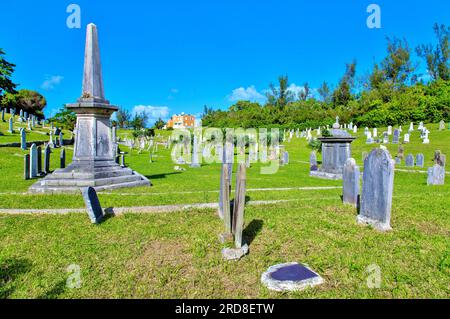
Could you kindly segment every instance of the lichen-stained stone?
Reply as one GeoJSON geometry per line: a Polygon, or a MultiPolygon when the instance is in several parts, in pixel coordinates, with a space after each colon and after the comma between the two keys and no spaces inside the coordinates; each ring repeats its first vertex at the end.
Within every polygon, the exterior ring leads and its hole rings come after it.
{"type": "Polygon", "coordinates": [[[388,151],[378,148],[371,151],[364,164],[363,184],[361,198],[361,209],[357,219],[359,223],[369,224],[380,231],[387,231],[392,229],[390,225],[392,202],[394,178],[394,173],[395,163],[388,151]]]}

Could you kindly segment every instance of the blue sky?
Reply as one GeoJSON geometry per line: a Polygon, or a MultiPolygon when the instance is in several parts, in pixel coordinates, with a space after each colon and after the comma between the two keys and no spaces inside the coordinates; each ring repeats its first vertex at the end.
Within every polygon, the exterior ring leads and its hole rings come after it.
{"type": "MultiPolygon", "coordinates": [[[[314,89],[325,80],[334,85],[344,72],[345,64],[354,59],[358,60],[358,74],[362,75],[371,69],[374,62],[385,56],[386,36],[406,37],[412,49],[419,44],[435,41],[432,27],[435,22],[450,24],[450,0],[411,0],[381,1],[377,0],[315,1],[251,0],[179,1],[106,1],[64,0],[52,1],[13,0],[2,3],[2,17],[0,21],[0,47],[6,51],[8,60],[18,65],[13,80],[23,88],[37,90],[46,96],[48,103],[45,113],[49,116],[64,104],[75,101],[80,95],[86,25],[91,22],[98,25],[106,96],[114,104],[133,110],[146,110],[154,117],[167,117],[174,113],[184,112],[200,114],[204,105],[225,109],[239,98],[261,99],[270,82],[275,82],[279,75],[288,74],[291,82],[300,87],[307,80],[314,89]],[[372,2],[381,6],[382,29],[369,29],[365,23],[369,14],[365,11],[372,2]],[[68,29],[66,7],[73,2],[81,7],[81,29],[68,29]]],[[[421,70],[426,71],[422,61],[421,70]]]]}

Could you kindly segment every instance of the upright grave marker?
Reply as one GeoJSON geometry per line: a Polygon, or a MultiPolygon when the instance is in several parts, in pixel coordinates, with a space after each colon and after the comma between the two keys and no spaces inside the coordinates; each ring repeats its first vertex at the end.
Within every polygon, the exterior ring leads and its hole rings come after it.
{"type": "Polygon", "coordinates": [[[42,150],[41,146],[38,146],[37,149],[37,172],[38,176],[41,176],[42,174],[42,150]]]}
{"type": "Polygon", "coordinates": [[[26,154],[24,158],[24,179],[26,180],[30,179],[30,155],[28,154],[26,154]]]}
{"type": "Polygon", "coordinates": [[[46,174],[50,174],[50,162],[51,150],[50,145],[47,144],[44,150],[44,173],[46,174]]]}
{"type": "Polygon", "coordinates": [[[9,127],[8,132],[11,134],[15,133],[14,132],[13,118],[12,116],[9,120],[9,127]]]}
{"type": "Polygon", "coordinates": [[[368,224],[381,231],[386,231],[391,229],[390,223],[392,203],[394,176],[394,171],[395,163],[392,159],[388,151],[378,148],[372,151],[364,163],[363,186],[361,197],[361,206],[360,213],[357,219],[359,223],[368,224]]]}
{"type": "Polygon", "coordinates": [[[25,129],[20,129],[21,141],[21,148],[22,150],[26,150],[27,149],[26,138],[26,133],[25,129]]]}
{"type": "Polygon", "coordinates": [[[405,161],[405,165],[408,167],[414,167],[414,156],[412,154],[408,154],[410,155],[407,155],[405,161]]]}
{"type": "Polygon", "coordinates": [[[37,148],[36,144],[33,144],[30,149],[30,177],[31,179],[37,177],[37,156],[37,148]]]}
{"type": "Polygon", "coordinates": [[[64,148],[62,148],[60,155],[60,168],[63,169],[66,167],[66,153],[64,148]]]}
{"type": "Polygon", "coordinates": [[[244,214],[246,197],[246,168],[244,163],[240,163],[238,167],[236,182],[235,196],[232,214],[228,214],[233,217],[231,217],[231,228],[234,239],[235,248],[224,248],[222,251],[223,258],[227,260],[237,260],[241,258],[248,253],[249,247],[243,241],[244,214]]]}
{"type": "Polygon", "coordinates": [[[356,207],[358,206],[359,197],[360,193],[360,170],[356,163],[355,159],[349,158],[346,163],[344,167],[343,174],[343,203],[352,205],[356,207]]]}
{"type": "Polygon", "coordinates": [[[400,139],[400,132],[397,128],[396,130],[395,128],[393,136],[393,140],[392,143],[394,144],[398,144],[400,139]]]}
{"type": "Polygon", "coordinates": [[[104,216],[97,194],[94,188],[90,187],[87,187],[82,189],[82,194],[87,210],[91,223],[95,224],[99,224],[102,220],[104,216]]]}
{"type": "Polygon", "coordinates": [[[416,166],[421,167],[423,168],[424,166],[424,155],[420,153],[416,155],[416,166]]]}

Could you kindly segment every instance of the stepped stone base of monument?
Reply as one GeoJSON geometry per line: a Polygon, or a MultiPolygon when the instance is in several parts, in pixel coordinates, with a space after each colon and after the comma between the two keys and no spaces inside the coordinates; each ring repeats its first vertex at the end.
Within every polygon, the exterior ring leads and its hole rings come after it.
{"type": "Polygon", "coordinates": [[[316,171],[311,171],[309,176],[323,179],[334,180],[341,180],[343,179],[343,175],[342,171],[338,172],[339,171],[334,171],[332,172],[323,170],[320,168],[316,171]]]}
{"type": "Polygon", "coordinates": [[[59,169],[33,185],[28,191],[32,193],[73,193],[80,192],[80,188],[89,187],[93,187],[97,192],[101,191],[142,186],[151,186],[151,182],[144,176],[128,168],[124,168],[112,161],[98,161],[93,164],[89,164],[81,162],[77,162],[73,163],[64,169],[59,169]]]}

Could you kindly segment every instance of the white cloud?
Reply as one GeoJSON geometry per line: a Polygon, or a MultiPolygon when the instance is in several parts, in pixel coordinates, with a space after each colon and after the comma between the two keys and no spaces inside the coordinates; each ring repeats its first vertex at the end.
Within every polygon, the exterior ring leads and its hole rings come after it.
{"type": "Polygon", "coordinates": [[[179,89],[173,88],[171,89],[171,93],[175,94],[179,93],[179,89]]]}
{"type": "Polygon", "coordinates": [[[132,111],[132,115],[139,114],[143,112],[148,115],[148,122],[150,123],[154,123],[160,118],[166,121],[169,119],[169,115],[170,111],[169,107],[165,106],[154,106],[138,105],[134,107],[132,111]]]}
{"type": "Polygon", "coordinates": [[[229,97],[229,101],[235,102],[241,100],[248,100],[250,101],[261,100],[265,98],[265,96],[260,93],[256,90],[255,86],[251,86],[247,88],[241,87],[236,89],[232,91],[232,93],[229,97]]]}
{"type": "Polygon", "coordinates": [[[46,76],[46,80],[41,84],[41,88],[48,91],[49,90],[51,90],[55,88],[55,86],[60,84],[64,78],[63,76],[59,75],[55,75],[51,76],[46,76]]]}

